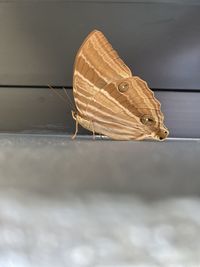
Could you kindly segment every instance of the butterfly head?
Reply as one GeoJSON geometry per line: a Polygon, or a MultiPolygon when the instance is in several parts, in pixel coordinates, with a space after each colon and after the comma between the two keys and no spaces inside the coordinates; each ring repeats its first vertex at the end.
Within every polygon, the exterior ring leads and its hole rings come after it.
{"type": "MultiPolygon", "coordinates": [[[[162,141],[162,140],[166,139],[169,133],[168,129],[165,126],[163,122],[164,117],[160,109],[160,105],[159,101],[155,98],[154,94],[149,88],[146,82],[138,77],[134,76],[133,77],[127,78],[117,83],[117,87],[118,91],[127,101],[122,100],[128,111],[132,116],[135,121],[136,119],[137,125],[137,130],[139,127],[142,134],[141,139],[151,138],[162,141]]],[[[134,121],[133,124],[136,122],[134,121]]]]}
{"type": "Polygon", "coordinates": [[[161,128],[160,128],[155,137],[159,140],[162,141],[166,139],[168,137],[169,133],[168,129],[165,127],[161,128]]]}

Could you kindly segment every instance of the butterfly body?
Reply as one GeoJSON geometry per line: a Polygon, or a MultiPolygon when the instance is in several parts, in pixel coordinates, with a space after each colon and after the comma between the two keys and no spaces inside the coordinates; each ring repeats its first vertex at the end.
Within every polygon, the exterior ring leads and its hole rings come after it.
{"type": "Polygon", "coordinates": [[[76,115],[74,117],[77,123],[94,133],[102,134],[116,140],[132,140],[155,139],[162,140],[167,137],[168,131],[163,123],[163,115],[160,110],[160,103],[156,100],[152,91],[148,88],[147,83],[138,77],[133,75],[130,70],[120,58],[117,53],[112,47],[102,33],[98,31],[93,31],[86,39],[77,54],[75,62],[73,84],[73,90],[75,102],[77,109],[76,115]]]}

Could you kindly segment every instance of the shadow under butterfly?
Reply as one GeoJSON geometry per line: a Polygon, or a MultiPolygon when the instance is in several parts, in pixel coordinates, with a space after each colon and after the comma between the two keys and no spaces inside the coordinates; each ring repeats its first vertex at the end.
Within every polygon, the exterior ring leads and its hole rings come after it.
{"type": "Polygon", "coordinates": [[[116,140],[136,140],[151,139],[162,140],[166,139],[169,133],[163,122],[164,117],[161,111],[161,106],[159,102],[154,96],[153,92],[148,87],[147,83],[138,77],[133,75],[131,71],[125,64],[113,48],[105,37],[101,31],[93,30],[85,40],[77,53],[74,66],[73,89],[74,99],[77,111],[72,111],[72,115],[76,123],[76,131],[73,137],[74,139],[78,131],[78,124],[92,132],[104,135],[116,140]]]}

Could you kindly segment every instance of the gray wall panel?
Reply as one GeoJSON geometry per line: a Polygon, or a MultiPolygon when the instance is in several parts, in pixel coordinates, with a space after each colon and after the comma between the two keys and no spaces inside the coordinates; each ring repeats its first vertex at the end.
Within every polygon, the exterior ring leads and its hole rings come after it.
{"type": "Polygon", "coordinates": [[[36,131],[42,133],[51,132],[71,132],[73,127],[74,123],[71,118],[71,113],[70,106],[66,104],[59,98],[50,90],[42,88],[38,89],[23,88],[0,88],[0,132],[34,132],[36,131]]]}
{"type": "MultiPolygon", "coordinates": [[[[0,132],[27,132],[32,133],[36,132],[43,133],[61,133],[72,134],[75,130],[75,123],[71,116],[71,106],[67,102],[65,103],[49,89],[44,88],[36,89],[25,88],[21,89],[17,88],[0,88],[0,132]]],[[[198,107],[200,102],[200,94],[193,93],[164,92],[160,91],[159,92],[155,92],[155,94],[162,104],[162,110],[165,115],[165,123],[169,129],[171,137],[189,137],[200,138],[200,111],[198,107]]],[[[80,127],[79,133],[84,134],[89,133],[80,127]]],[[[69,95],[73,100],[72,90],[68,90],[69,95]]],[[[57,91],[63,93],[62,89],[57,91]]]]}
{"type": "Polygon", "coordinates": [[[78,2],[78,3],[81,2],[88,3],[93,2],[106,3],[110,2],[111,3],[129,3],[142,4],[140,3],[147,4],[155,4],[162,3],[169,4],[192,5],[198,5],[200,4],[199,0],[0,0],[0,4],[1,2],[12,3],[19,3],[30,2],[34,3],[41,2],[52,2],[56,3],[61,2],[73,2],[71,3],[78,2]]]}
{"type": "Polygon", "coordinates": [[[155,92],[155,94],[160,101],[162,106],[162,110],[165,115],[165,121],[170,131],[170,135],[171,137],[200,138],[200,111],[199,107],[200,99],[200,93],[195,93],[163,92],[155,92]]]}
{"type": "Polygon", "coordinates": [[[84,38],[92,29],[97,28],[103,31],[122,57],[136,74],[147,80],[151,88],[163,88],[200,89],[200,51],[199,47],[200,39],[200,5],[195,5],[196,1],[184,1],[185,5],[180,5],[181,1],[165,1],[159,4],[154,1],[150,4],[146,1],[134,3],[127,2],[115,3],[99,1],[88,2],[48,1],[9,1],[0,3],[0,85],[8,85],[44,85],[48,84],[57,85],[61,84],[70,86],[72,79],[72,68],[76,52],[84,38]]]}

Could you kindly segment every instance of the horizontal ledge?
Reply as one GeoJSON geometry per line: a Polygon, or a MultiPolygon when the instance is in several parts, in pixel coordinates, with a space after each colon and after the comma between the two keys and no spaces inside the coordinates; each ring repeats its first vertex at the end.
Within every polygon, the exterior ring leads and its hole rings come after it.
{"type": "MultiPolygon", "coordinates": [[[[106,136],[99,135],[97,134],[95,135],[95,139],[93,137],[93,135],[89,135],[85,134],[86,135],[80,134],[79,133],[76,137],[76,139],[71,139],[72,135],[71,135],[67,133],[44,133],[20,133],[0,132],[0,138],[5,136],[7,137],[11,136],[30,137],[38,137],[59,138],[63,138],[68,139],[74,141],[77,139],[79,140],[99,140],[107,140],[111,141],[116,142],[116,140],[113,140],[106,136]]],[[[200,138],[189,138],[168,137],[165,141],[165,142],[182,141],[187,141],[198,142],[198,143],[200,142],[200,138]]],[[[145,142],[154,142],[154,140],[142,140],[145,142]]],[[[128,140],[133,142],[134,140],[128,140]]],[[[134,141],[136,142],[138,142],[138,141],[134,141]]],[[[122,142],[124,142],[123,140],[122,142]]],[[[120,143],[120,140],[119,141],[120,143]]]]}

